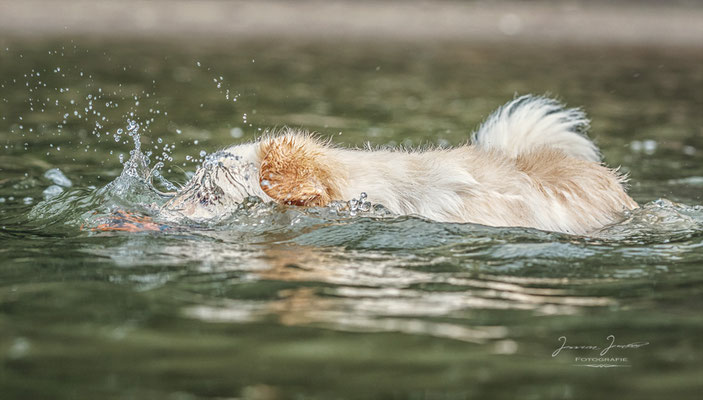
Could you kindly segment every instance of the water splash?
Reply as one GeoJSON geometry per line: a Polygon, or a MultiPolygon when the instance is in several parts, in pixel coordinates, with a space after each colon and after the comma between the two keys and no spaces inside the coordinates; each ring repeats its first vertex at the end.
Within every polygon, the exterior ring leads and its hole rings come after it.
{"type": "Polygon", "coordinates": [[[665,199],[659,199],[643,205],[638,209],[631,211],[624,221],[604,228],[592,236],[610,240],[626,241],[644,243],[658,242],[663,243],[688,239],[692,237],[703,233],[703,207],[699,205],[695,206],[690,206],[665,199]]]}
{"type": "Polygon", "coordinates": [[[168,188],[176,188],[158,172],[164,166],[163,162],[158,162],[151,168],[149,157],[141,151],[140,125],[134,120],[128,120],[126,130],[135,147],[129,152],[130,158],[123,162],[123,168],[120,175],[102,188],[79,188],[63,191],[73,186],[71,181],[58,169],[51,169],[43,175],[54,184],[43,190],[45,200],[33,207],[28,216],[33,220],[45,221],[47,225],[64,224],[90,228],[96,225],[104,217],[113,213],[117,210],[129,210],[147,215],[154,214],[164,201],[163,197],[151,181],[155,177],[168,188]]]}

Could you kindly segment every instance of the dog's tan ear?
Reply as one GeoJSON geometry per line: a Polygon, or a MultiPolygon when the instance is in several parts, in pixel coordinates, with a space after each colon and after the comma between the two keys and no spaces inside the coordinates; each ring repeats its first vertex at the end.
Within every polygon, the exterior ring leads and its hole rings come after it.
{"type": "Polygon", "coordinates": [[[286,135],[262,141],[260,149],[261,162],[259,176],[261,187],[266,194],[279,203],[301,206],[324,206],[330,203],[334,192],[329,169],[325,167],[323,146],[310,137],[286,135]]]}

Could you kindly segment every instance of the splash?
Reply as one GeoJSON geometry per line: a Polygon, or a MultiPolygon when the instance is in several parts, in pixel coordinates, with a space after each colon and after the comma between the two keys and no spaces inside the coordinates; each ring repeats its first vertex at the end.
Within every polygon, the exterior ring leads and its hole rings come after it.
{"type": "Polygon", "coordinates": [[[30,219],[47,221],[47,226],[60,223],[90,228],[101,224],[103,219],[120,210],[129,210],[147,215],[153,214],[164,201],[160,191],[153,185],[152,180],[156,176],[168,187],[176,187],[157,173],[164,163],[158,162],[150,169],[150,158],[141,151],[140,125],[135,120],[127,120],[126,133],[131,137],[134,147],[129,153],[129,159],[122,162],[123,167],[119,176],[102,188],[73,188],[72,182],[58,169],[54,168],[45,172],[44,177],[54,183],[43,191],[45,200],[36,205],[29,213],[30,219]]]}
{"type": "Polygon", "coordinates": [[[256,174],[256,169],[242,163],[239,157],[225,152],[203,154],[202,164],[189,184],[180,189],[161,175],[159,170],[165,166],[161,160],[152,165],[149,155],[141,151],[140,125],[135,120],[128,120],[125,132],[131,137],[134,148],[130,151],[119,176],[103,187],[94,189],[72,188],[72,183],[61,171],[54,169],[47,171],[45,177],[55,183],[45,190],[45,200],[34,207],[29,214],[32,219],[52,221],[48,224],[67,224],[81,227],[85,231],[170,232],[188,230],[226,230],[246,233],[288,230],[296,231],[318,225],[347,221],[360,217],[379,219],[396,217],[381,205],[369,203],[367,194],[363,193],[348,201],[336,201],[326,207],[314,208],[299,208],[265,202],[259,197],[251,196],[247,186],[256,174]],[[200,208],[211,203],[223,206],[214,209],[204,218],[174,212],[165,206],[179,201],[185,204],[193,203],[200,208]],[[242,189],[239,197],[226,196],[216,183],[217,171],[226,172],[226,176],[236,176],[235,183],[242,189]],[[155,179],[172,193],[164,193],[153,184],[155,179]]]}
{"type": "Polygon", "coordinates": [[[673,202],[666,199],[658,199],[628,213],[624,221],[607,227],[595,233],[594,237],[612,240],[642,243],[649,243],[653,242],[664,243],[683,240],[703,234],[703,206],[698,205],[692,206],[673,202]]]}

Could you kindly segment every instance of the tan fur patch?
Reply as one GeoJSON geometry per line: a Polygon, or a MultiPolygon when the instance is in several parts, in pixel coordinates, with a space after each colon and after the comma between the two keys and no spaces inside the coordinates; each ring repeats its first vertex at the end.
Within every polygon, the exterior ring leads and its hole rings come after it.
{"type": "Polygon", "coordinates": [[[285,135],[262,141],[260,149],[261,164],[259,173],[260,185],[264,192],[279,203],[301,206],[325,206],[335,199],[338,192],[330,174],[330,166],[324,164],[324,147],[311,137],[299,135],[295,136],[285,135]]]}
{"type": "Polygon", "coordinates": [[[518,169],[533,178],[538,190],[546,193],[544,189],[549,189],[553,195],[565,204],[571,202],[564,195],[568,194],[590,204],[593,208],[603,207],[604,194],[610,194],[624,209],[632,209],[637,208],[637,203],[628,196],[623,188],[624,178],[620,176],[613,170],[593,162],[573,158],[556,149],[543,148],[520,156],[516,160],[516,165],[518,169]]]}

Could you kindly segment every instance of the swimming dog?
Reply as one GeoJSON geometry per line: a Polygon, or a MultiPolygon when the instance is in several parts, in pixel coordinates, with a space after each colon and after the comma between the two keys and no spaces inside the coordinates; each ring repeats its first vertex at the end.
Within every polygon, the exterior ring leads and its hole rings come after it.
{"type": "Polygon", "coordinates": [[[528,95],[514,99],[498,109],[480,126],[467,145],[448,149],[438,148],[419,151],[397,150],[365,150],[340,148],[303,131],[288,128],[252,143],[236,145],[209,156],[188,183],[163,206],[162,211],[200,220],[221,216],[249,196],[293,206],[322,207],[336,200],[349,200],[365,191],[371,203],[378,203],[397,214],[419,216],[442,222],[474,223],[499,227],[513,226],[584,235],[621,220],[625,211],[637,208],[637,204],[625,191],[626,176],[602,164],[599,149],[585,134],[590,122],[579,108],[567,108],[551,98],[528,95]]]}

